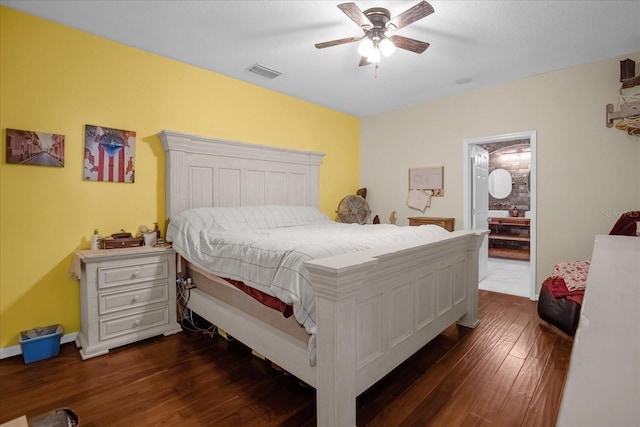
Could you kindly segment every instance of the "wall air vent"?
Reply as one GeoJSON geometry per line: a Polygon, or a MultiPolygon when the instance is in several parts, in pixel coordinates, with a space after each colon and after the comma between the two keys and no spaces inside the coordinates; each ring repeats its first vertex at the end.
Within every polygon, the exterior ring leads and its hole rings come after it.
{"type": "Polygon", "coordinates": [[[273,79],[283,74],[279,72],[268,68],[263,66],[259,64],[255,64],[250,67],[246,70],[248,71],[261,76],[269,79],[273,79]]]}

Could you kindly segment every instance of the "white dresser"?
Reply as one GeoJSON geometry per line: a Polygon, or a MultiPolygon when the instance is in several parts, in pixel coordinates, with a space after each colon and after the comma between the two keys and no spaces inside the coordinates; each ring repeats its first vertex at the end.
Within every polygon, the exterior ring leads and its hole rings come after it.
{"type": "Polygon", "coordinates": [[[171,248],[155,247],[141,247],[137,248],[77,251],[75,255],[81,258],[81,329],[75,341],[83,360],[107,353],[110,349],[161,334],[168,335],[181,331],[176,312],[176,284],[175,252],[171,248]]]}
{"type": "Polygon", "coordinates": [[[599,235],[596,237],[581,315],[573,346],[569,370],[564,389],[556,427],[627,427],[640,426],[640,238],[631,236],[599,235]]]}

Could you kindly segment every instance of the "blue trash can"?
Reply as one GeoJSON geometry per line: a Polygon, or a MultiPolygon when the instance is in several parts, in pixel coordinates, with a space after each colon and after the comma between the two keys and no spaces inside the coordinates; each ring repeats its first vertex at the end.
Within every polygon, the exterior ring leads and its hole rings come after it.
{"type": "Polygon", "coordinates": [[[19,340],[23,357],[25,363],[29,363],[49,358],[59,354],[60,343],[63,332],[61,325],[57,324],[43,327],[39,327],[26,331],[21,332],[19,340]]]}

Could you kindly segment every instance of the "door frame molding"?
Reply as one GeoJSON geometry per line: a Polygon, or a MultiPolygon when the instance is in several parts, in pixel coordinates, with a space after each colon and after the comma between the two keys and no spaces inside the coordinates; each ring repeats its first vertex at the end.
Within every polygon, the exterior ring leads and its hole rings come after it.
{"type": "Polygon", "coordinates": [[[470,151],[470,145],[502,142],[521,139],[529,139],[531,151],[529,187],[530,186],[530,281],[529,299],[534,300],[538,300],[536,275],[537,265],[536,249],[537,247],[537,186],[536,182],[537,168],[536,162],[537,154],[537,132],[535,130],[515,133],[463,139],[463,217],[464,229],[471,229],[471,178],[469,157],[470,151]]]}

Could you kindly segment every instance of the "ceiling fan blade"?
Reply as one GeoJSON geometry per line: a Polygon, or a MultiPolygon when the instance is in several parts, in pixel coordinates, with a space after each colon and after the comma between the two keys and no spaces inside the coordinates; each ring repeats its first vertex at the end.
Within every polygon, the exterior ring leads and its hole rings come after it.
{"type": "Polygon", "coordinates": [[[318,43],[315,44],[315,47],[319,49],[344,44],[355,42],[361,40],[364,36],[360,37],[350,37],[326,42],[318,43]]]}
{"type": "Polygon", "coordinates": [[[414,52],[419,54],[423,52],[428,48],[430,44],[428,43],[401,36],[397,35],[392,35],[394,36],[389,37],[396,47],[414,52]]]}
{"type": "Polygon", "coordinates": [[[351,19],[360,27],[364,30],[372,28],[372,24],[365,14],[361,11],[355,3],[344,3],[337,6],[351,19]]]}
{"type": "Polygon", "coordinates": [[[426,1],[421,1],[421,2],[395,17],[388,22],[387,27],[389,29],[399,29],[404,27],[433,13],[435,9],[426,1]]]}
{"type": "Polygon", "coordinates": [[[367,59],[367,57],[362,56],[359,63],[359,66],[364,66],[371,65],[371,61],[370,63],[367,59]]]}

